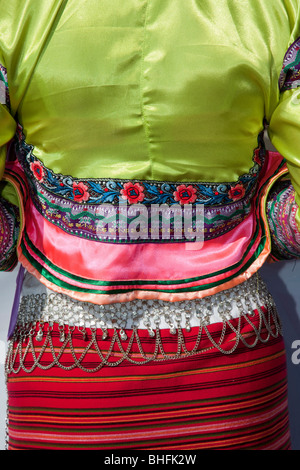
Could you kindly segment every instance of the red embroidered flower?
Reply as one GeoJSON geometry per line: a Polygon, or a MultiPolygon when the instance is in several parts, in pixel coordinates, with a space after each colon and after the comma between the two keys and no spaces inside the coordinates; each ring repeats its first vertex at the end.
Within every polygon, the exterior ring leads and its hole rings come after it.
{"type": "Polygon", "coordinates": [[[90,195],[89,194],[87,190],[88,190],[88,187],[82,182],[77,183],[73,182],[73,196],[74,200],[78,202],[83,201],[87,201],[90,195]]]}
{"type": "Polygon", "coordinates": [[[245,194],[245,189],[243,185],[241,184],[236,184],[236,186],[230,188],[229,192],[228,193],[229,198],[233,200],[234,201],[241,199],[245,194]]]}
{"type": "Polygon", "coordinates": [[[40,162],[36,161],[30,163],[30,167],[35,177],[38,181],[42,182],[45,174],[42,166],[40,162]]]}
{"type": "Polygon", "coordinates": [[[121,190],[121,194],[123,199],[127,199],[130,204],[134,204],[143,201],[144,197],[145,197],[144,192],[144,188],[141,184],[137,183],[128,182],[123,185],[123,189],[121,190]]]}
{"type": "Polygon", "coordinates": [[[196,188],[195,188],[191,185],[187,186],[183,184],[177,187],[175,192],[173,193],[175,201],[179,201],[181,205],[182,204],[187,204],[192,203],[196,200],[197,196],[196,194],[197,190],[196,188]]]}

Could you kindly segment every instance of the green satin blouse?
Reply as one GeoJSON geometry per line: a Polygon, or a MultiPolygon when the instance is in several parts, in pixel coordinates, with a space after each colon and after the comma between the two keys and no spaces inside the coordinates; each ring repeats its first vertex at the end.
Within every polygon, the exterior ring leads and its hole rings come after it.
{"type": "Polygon", "coordinates": [[[3,103],[0,110],[0,145],[2,149],[2,175],[4,170],[6,143],[14,136],[17,119],[23,126],[26,142],[34,147],[34,155],[55,172],[79,178],[97,177],[168,181],[235,181],[251,167],[253,154],[265,118],[269,124],[272,142],[288,161],[293,182],[300,195],[300,103],[297,89],[279,95],[278,80],[286,50],[300,34],[299,0],[67,0],[0,0],[0,63],[6,68],[11,110],[3,103]]]}

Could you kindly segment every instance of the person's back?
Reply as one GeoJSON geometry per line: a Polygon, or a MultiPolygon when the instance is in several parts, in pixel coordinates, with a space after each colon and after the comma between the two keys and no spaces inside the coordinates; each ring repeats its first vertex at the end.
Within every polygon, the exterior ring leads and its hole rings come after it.
{"type": "MultiPolygon", "coordinates": [[[[126,369],[138,356],[147,362],[153,345],[153,360],[179,361],[181,369],[177,376],[191,375],[193,363],[184,366],[181,356],[192,361],[195,353],[211,351],[196,371],[211,370],[226,371],[226,355],[242,346],[248,351],[258,342],[273,342],[274,350],[254,352],[257,368],[262,361],[273,382],[264,383],[259,392],[253,380],[245,376],[243,388],[231,389],[233,397],[244,396],[247,403],[257,392],[268,398],[264,386],[275,395],[283,392],[276,388],[279,381],[285,388],[278,323],[273,305],[259,281],[255,289],[254,275],[271,254],[272,246],[266,209],[270,188],[288,172],[285,156],[296,190],[300,184],[299,161],[300,124],[296,92],[299,65],[300,7],[297,0],[78,0],[0,1],[0,141],[3,178],[0,205],[8,233],[1,247],[1,269],[11,269],[18,260],[35,280],[38,292],[48,291],[37,299],[30,289],[28,304],[24,300],[18,317],[12,316],[9,336],[14,338],[7,374],[27,373],[26,356],[22,359],[12,351],[19,348],[24,336],[34,338],[29,348],[39,348],[41,341],[57,341],[45,359],[39,356],[32,365],[33,369],[54,366],[84,371],[83,381],[89,382],[91,369],[97,379],[109,382],[110,354],[118,346],[117,357],[126,369]],[[123,351],[120,341],[130,337],[127,319],[142,318],[151,339],[142,331],[144,352],[138,338],[136,349],[123,351]],[[83,342],[73,347],[73,301],[85,310],[78,330],[83,342]],[[154,232],[153,207],[169,211],[169,228],[154,232]],[[192,212],[189,230],[176,232],[175,208],[183,213],[188,206],[192,212]],[[204,210],[200,244],[192,237],[199,206],[204,210]],[[267,152],[263,143],[263,133],[267,126],[276,149],[282,153],[267,152]],[[93,338],[91,345],[100,356],[91,355],[84,369],[87,336],[93,338]],[[171,330],[162,327],[164,342],[153,328],[163,317],[171,330]],[[100,330],[91,328],[91,316],[103,314],[100,330]],[[101,356],[107,333],[112,345],[106,358],[101,356]],[[223,298],[223,290],[237,304],[230,310],[223,298]],[[20,231],[15,219],[16,204],[21,209],[20,231]],[[182,336],[181,315],[186,315],[186,336],[182,336]],[[71,355],[65,363],[65,340],[69,342],[71,355]],[[203,325],[207,328],[204,346],[200,340],[203,325]],[[224,332],[228,324],[236,341],[224,332]],[[171,356],[164,355],[162,343],[166,344],[171,356]],[[118,330],[118,318],[123,318],[125,326],[118,330]],[[250,303],[256,313],[247,318],[250,303]],[[58,360],[50,355],[61,347],[58,360]],[[57,305],[65,306],[57,317],[57,305]],[[277,364],[268,359],[273,355],[279,360],[277,364]],[[193,342],[196,346],[188,351],[185,347],[193,342]],[[218,366],[210,355],[216,353],[218,366]],[[16,145],[7,147],[13,137],[16,145]],[[197,334],[191,333],[191,326],[197,328],[197,334]],[[101,231],[106,222],[109,231],[101,231]]],[[[190,403],[197,403],[197,414],[214,387],[205,374],[200,386],[188,385],[190,403]]],[[[122,407],[133,406],[141,372],[128,370],[136,376],[132,383],[132,395],[110,388],[111,397],[122,395],[122,407]]],[[[285,422],[278,425],[284,437],[273,441],[269,434],[264,445],[288,447],[288,433],[285,422]]],[[[154,367],[152,379],[163,374],[167,384],[174,370],[154,367]]],[[[116,402],[100,398],[97,407],[112,410],[116,402]]],[[[277,402],[268,415],[258,414],[263,423],[282,406],[277,402]]],[[[183,383],[175,408],[187,399],[183,383]]],[[[189,430],[178,424],[180,445],[189,430]]],[[[287,256],[300,254],[297,247],[284,247],[287,256]]],[[[8,388],[11,396],[17,396],[12,379],[8,388]]],[[[201,437],[196,438],[190,445],[202,448],[201,437]]],[[[238,378],[242,362],[235,361],[235,373],[238,378]]],[[[140,406],[150,407],[146,393],[140,406]]],[[[219,439],[212,438],[211,447],[221,445],[219,439]]],[[[161,433],[153,430],[158,446],[161,433]]],[[[237,446],[232,436],[228,446],[237,446]]],[[[252,368],[253,377],[262,371],[252,368]]],[[[111,438],[100,436],[102,444],[111,438]]],[[[76,397],[73,408],[80,408],[76,397]]],[[[248,447],[248,436],[242,446],[248,447]]]]}
{"type": "MultiPolygon", "coordinates": [[[[205,240],[214,240],[218,247],[226,242],[218,237],[231,231],[232,227],[249,215],[249,203],[255,186],[266,184],[266,180],[258,182],[262,160],[255,152],[258,137],[279,103],[278,81],[286,49],[296,37],[299,19],[297,1],[271,1],[264,5],[258,1],[150,1],[53,1],[17,3],[1,4],[1,61],[7,73],[11,114],[17,118],[20,145],[18,158],[33,191],[32,204],[27,203],[25,229],[28,240],[23,241],[20,256],[31,271],[42,273],[43,259],[47,260],[47,280],[54,288],[63,281],[69,290],[73,290],[74,282],[68,272],[86,279],[90,289],[95,290],[93,282],[108,299],[111,294],[105,286],[112,284],[112,289],[129,290],[131,299],[138,295],[130,285],[145,279],[155,280],[154,291],[161,290],[159,284],[172,280],[181,287],[188,287],[187,280],[214,274],[235,265],[244,266],[241,257],[248,249],[253,234],[258,233],[259,241],[263,235],[254,222],[245,228],[248,238],[236,247],[234,258],[220,252],[217,269],[211,262],[211,252],[186,250],[184,245],[162,245],[152,238],[144,247],[132,237],[127,244],[110,244],[109,264],[105,262],[104,249],[98,242],[105,242],[96,224],[101,204],[142,203],[148,208],[155,204],[202,204],[211,210],[206,216],[205,240]],[[118,284],[121,266],[120,258],[136,260],[120,274],[124,288],[118,284]],[[91,269],[78,262],[78,257],[95,259],[91,269]],[[164,271],[166,257],[174,260],[171,274],[164,271]],[[58,236],[63,240],[59,247],[51,241],[58,236]],[[71,242],[72,252],[65,249],[71,242]],[[228,222],[228,215],[237,223],[228,222]],[[32,226],[32,219],[40,222],[32,226]],[[140,265],[147,266],[147,273],[140,265]]],[[[12,137],[16,124],[6,114],[2,127],[2,143],[12,137]]],[[[264,252],[261,262],[266,258],[269,248],[258,241],[247,259],[248,266],[255,262],[254,252],[264,252]]],[[[196,280],[196,297],[201,296],[201,285],[196,280]]],[[[139,241],[149,241],[150,234],[149,230],[139,241]]],[[[80,281],[78,286],[84,290],[87,283],[80,281]]]]}

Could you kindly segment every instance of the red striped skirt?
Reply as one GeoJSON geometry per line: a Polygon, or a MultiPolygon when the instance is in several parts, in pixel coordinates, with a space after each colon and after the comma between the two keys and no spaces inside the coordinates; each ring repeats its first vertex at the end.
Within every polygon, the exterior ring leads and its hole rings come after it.
{"type": "MultiPolygon", "coordinates": [[[[246,338],[248,346],[242,339],[236,340],[235,329],[224,332],[224,325],[220,323],[209,326],[202,334],[198,353],[179,355],[177,338],[167,330],[161,330],[161,340],[166,354],[159,353],[154,360],[138,364],[141,354],[140,343],[149,357],[155,346],[155,338],[150,338],[147,331],[139,331],[139,340],[132,343],[130,356],[124,358],[117,341],[111,351],[111,359],[118,362],[99,367],[99,351],[104,354],[108,351],[110,342],[97,333],[97,344],[87,348],[90,332],[85,339],[78,330],[72,331],[72,347],[66,336],[63,352],[58,326],[54,325],[49,334],[52,342],[38,342],[32,334],[34,351],[28,350],[18,371],[19,359],[26,349],[28,339],[24,340],[21,349],[18,342],[14,341],[11,353],[17,353],[14,358],[14,368],[7,375],[8,407],[8,449],[116,450],[132,449],[139,450],[188,450],[203,449],[226,450],[243,449],[286,450],[290,449],[285,352],[282,337],[277,334],[271,335],[266,331],[256,343],[259,319],[257,314],[251,321],[253,328],[244,320],[241,326],[241,338],[246,338]],[[79,366],[74,366],[74,359],[84,357],[79,366]],[[222,339],[223,353],[217,348],[222,339]],[[168,358],[167,353],[174,353],[174,358],[168,358]]],[[[192,328],[191,332],[184,332],[185,346],[191,350],[196,340],[198,328],[192,328]]],[[[130,330],[127,340],[123,341],[123,345],[130,341],[130,330]]],[[[231,320],[231,325],[236,326],[238,320],[231,320]]]]}

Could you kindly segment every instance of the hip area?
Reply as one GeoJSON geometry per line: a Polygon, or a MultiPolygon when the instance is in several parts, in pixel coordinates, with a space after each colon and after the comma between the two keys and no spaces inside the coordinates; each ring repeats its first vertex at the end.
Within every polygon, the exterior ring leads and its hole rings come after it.
{"type": "Polygon", "coordinates": [[[6,364],[6,374],[30,373],[37,369],[47,370],[56,367],[66,370],[81,369],[87,373],[96,372],[105,367],[113,367],[123,364],[139,365],[165,361],[176,361],[202,355],[236,356],[241,349],[247,351],[254,350],[281,337],[281,325],[274,301],[260,275],[255,275],[241,285],[213,296],[194,301],[173,302],[149,301],[139,301],[101,306],[76,301],[64,295],[47,291],[39,292],[25,283],[23,290],[16,327],[13,335],[9,342],[6,364]]]}

